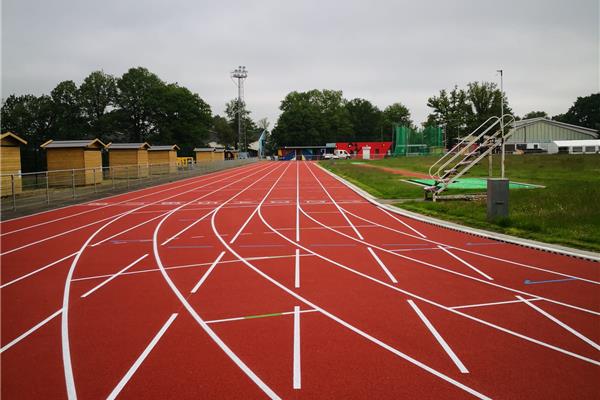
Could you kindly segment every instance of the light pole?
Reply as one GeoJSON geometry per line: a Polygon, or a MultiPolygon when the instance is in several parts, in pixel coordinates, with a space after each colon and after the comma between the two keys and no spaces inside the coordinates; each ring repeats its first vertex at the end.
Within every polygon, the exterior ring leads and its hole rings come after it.
{"type": "Polygon", "coordinates": [[[239,66],[235,70],[231,72],[231,77],[237,79],[238,95],[237,105],[238,123],[238,151],[241,151],[242,136],[241,131],[241,112],[243,93],[243,82],[247,77],[248,73],[245,66],[239,66]]]}
{"type": "Polygon", "coordinates": [[[504,131],[504,103],[503,80],[503,70],[501,69],[496,71],[500,73],[500,84],[501,106],[501,117],[500,121],[501,129],[501,178],[504,179],[505,177],[505,154],[504,131]]]}

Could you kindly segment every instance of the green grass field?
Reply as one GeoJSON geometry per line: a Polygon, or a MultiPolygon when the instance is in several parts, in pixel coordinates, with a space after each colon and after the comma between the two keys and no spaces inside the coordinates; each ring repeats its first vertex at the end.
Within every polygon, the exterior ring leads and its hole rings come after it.
{"type": "MultiPolygon", "coordinates": [[[[394,205],[405,209],[475,227],[541,241],[600,252],[600,155],[543,155],[507,156],[506,163],[507,176],[513,181],[543,185],[543,189],[523,189],[511,190],[509,204],[511,217],[490,222],[486,218],[486,204],[484,200],[423,202],[423,191],[420,187],[402,182],[405,177],[374,168],[365,168],[348,161],[336,160],[335,164],[329,161],[320,162],[328,169],[345,178],[379,198],[405,200],[394,205]]],[[[375,165],[426,173],[429,167],[437,158],[433,157],[402,157],[367,162],[375,165]]],[[[487,177],[487,161],[471,169],[470,177],[487,177]]],[[[494,176],[499,176],[499,157],[494,157],[494,176]]],[[[450,190],[447,194],[462,193],[450,190]]]]}

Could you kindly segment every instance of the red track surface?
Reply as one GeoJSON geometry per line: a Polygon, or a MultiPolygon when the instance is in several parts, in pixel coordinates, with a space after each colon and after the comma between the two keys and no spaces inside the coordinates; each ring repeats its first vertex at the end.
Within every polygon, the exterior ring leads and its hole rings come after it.
{"type": "Polygon", "coordinates": [[[305,161],[256,164],[1,223],[2,398],[177,398],[470,398],[599,398],[600,264],[483,239],[391,214],[371,204],[314,165],[305,161]]]}

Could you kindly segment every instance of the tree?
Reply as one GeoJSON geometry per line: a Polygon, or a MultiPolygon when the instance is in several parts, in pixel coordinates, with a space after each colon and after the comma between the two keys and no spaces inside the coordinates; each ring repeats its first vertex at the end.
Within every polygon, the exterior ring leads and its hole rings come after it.
{"type": "Polygon", "coordinates": [[[52,137],[56,120],[54,105],[50,96],[44,95],[38,97],[31,95],[24,95],[20,96],[10,95],[3,103],[1,111],[1,132],[11,131],[21,136],[28,141],[27,147],[24,151],[23,164],[23,171],[31,170],[38,171],[42,169],[39,146],[52,137]]]}
{"type": "Polygon", "coordinates": [[[434,96],[428,99],[427,107],[433,108],[433,112],[429,115],[427,120],[424,125],[429,126],[431,125],[444,126],[448,140],[458,137],[465,133],[469,122],[472,110],[471,106],[467,100],[467,95],[465,91],[455,86],[449,94],[445,89],[441,90],[439,96],[434,96]]]}
{"type": "Polygon", "coordinates": [[[235,133],[236,143],[238,138],[238,114],[241,114],[241,132],[242,148],[245,141],[249,143],[256,140],[257,134],[256,136],[257,129],[256,125],[250,116],[250,111],[247,109],[244,101],[238,102],[238,99],[233,99],[226,103],[225,113],[229,122],[230,126],[235,133]]]}
{"type": "Polygon", "coordinates": [[[155,144],[178,144],[184,152],[191,154],[191,149],[202,144],[208,136],[208,132],[212,122],[212,113],[209,105],[201,99],[199,95],[191,92],[186,88],[171,83],[158,89],[160,93],[156,96],[157,100],[156,108],[154,112],[158,129],[155,134],[148,138],[155,144]]]}
{"type": "Polygon", "coordinates": [[[523,116],[523,119],[529,119],[543,117],[548,117],[548,114],[544,111],[531,111],[523,116]]]}
{"type": "Polygon", "coordinates": [[[581,126],[593,129],[600,130],[600,93],[596,93],[585,97],[578,97],[574,103],[565,114],[556,115],[552,119],[562,122],[581,126]]]}
{"type": "Polygon", "coordinates": [[[84,130],[84,122],[79,97],[78,89],[75,83],[71,80],[67,80],[59,83],[51,92],[52,99],[56,117],[55,128],[53,133],[54,139],[74,139],[81,138],[84,130]]]}
{"type": "Polygon", "coordinates": [[[349,119],[352,126],[352,132],[353,136],[346,139],[347,140],[364,141],[379,139],[381,135],[381,120],[382,114],[380,110],[366,99],[356,98],[345,103],[345,107],[348,113],[349,119]]]}
{"type": "Polygon", "coordinates": [[[119,93],[117,97],[117,104],[123,112],[125,126],[123,127],[132,141],[144,142],[158,133],[158,127],[155,114],[161,100],[160,96],[165,85],[156,75],[148,71],[146,68],[139,67],[129,69],[117,82],[119,93]]]}
{"type": "Polygon", "coordinates": [[[110,118],[105,117],[110,107],[115,107],[117,99],[117,88],[116,79],[112,76],[101,71],[95,71],[85,78],[79,89],[79,95],[80,103],[86,123],[87,129],[93,136],[98,136],[102,137],[105,133],[110,132],[111,128],[109,122],[110,118]]]}
{"type": "Polygon", "coordinates": [[[410,115],[410,112],[407,107],[400,103],[396,102],[386,107],[382,113],[382,120],[381,124],[383,133],[386,139],[392,139],[394,125],[400,125],[410,127],[414,125],[410,115]]]}
{"type": "Polygon", "coordinates": [[[218,142],[228,147],[234,147],[237,139],[236,136],[236,132],[232,128],[228,120],[225,118],[218,115],[214,115],[212,122],[212,131],[216,134],[216,138],[218,142]]]}
{"type": "Polygon", "coordinates": [[[319,145],[329,142],[336,142],[340,140],[344,140],[351,135],[352,127],[349,114],[341,91],[325,90],[312,90],[305,92],[290,92],[282,101],[280,107],[281,113],[271,135],[271,141],[274,146],[295,145],[319,145]]]}
{"type": "Polygon", "coordinates": [[[502,113],[502,100],[503,100],[504,114],[513,114],[505,95],[497,88],[496,83],[486,82],[472,82],[467,85],[467,99],[471,105],[471,117],[468,123],[467,130],[471,132],[491,117],[495,116],[499,117],[502,113]]]}

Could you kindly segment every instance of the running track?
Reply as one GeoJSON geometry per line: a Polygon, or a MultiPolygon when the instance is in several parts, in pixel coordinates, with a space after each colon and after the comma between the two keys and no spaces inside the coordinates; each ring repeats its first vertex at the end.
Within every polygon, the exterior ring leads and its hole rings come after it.
{"type": "Polygon", "coordinates": [[[600,394],[600,264],[516,246],[437,227],[394,214],[375,206],[308,161],[253,164],[1,223],[1,297],[2,303],[1,356],[2,398],[87,399],[122,398],[228,398],[395,398],[442,399],[465,398],[598,398],[600,394]]]}

